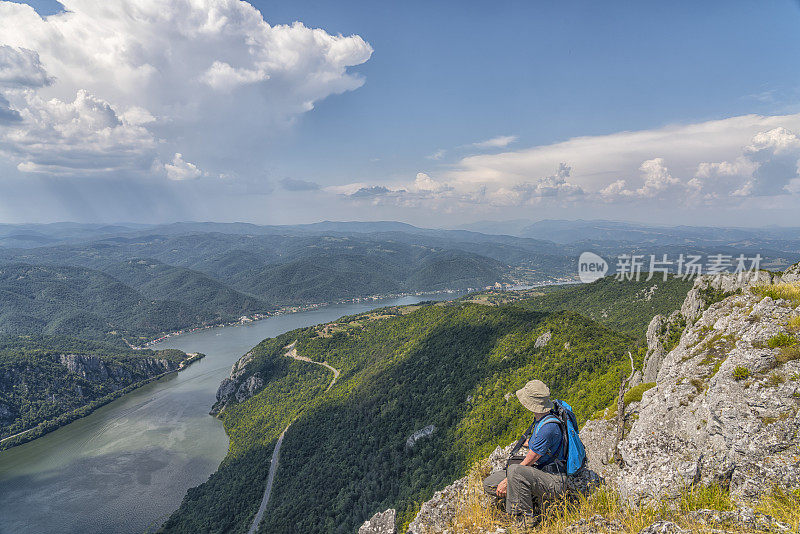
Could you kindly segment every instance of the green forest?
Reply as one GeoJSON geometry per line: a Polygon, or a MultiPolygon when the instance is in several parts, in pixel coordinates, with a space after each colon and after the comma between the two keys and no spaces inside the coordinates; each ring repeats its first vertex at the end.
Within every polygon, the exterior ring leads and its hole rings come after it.
{"type": "Polygon", "coordinates": [[[563,287],[552,286],[512,292],[491,291],[465,296],[464,300],[483,301],[487,303],[513,302],[526,309],[547,312],[559,310],[567,310],[576,312],[620,332],[643,339],[650,321],[656,314],[667,314],[679,308],[692,286],[693,281],[670,275],[663,281],[661,273],[646,281],[649,273],[643,273],[640,280],[618,281],[611,277],[605,277],[589,284],[580,284],[563,287]]]}
{"type": "Polygon", "coordinates": [[[530,379],[539,378],[550,384],[554,396],[569,401],[582,421],[612,401],[622,378],[630,372],[627,350],[638,354],[639,340],[569,311],[545,313],[510,305],[492,307],[467,303],[388,309],[341,319],[332,325],[297,330],[260,343],[247,374],[258,372],[266,381],[264,389],[247,401],[229,406],[221,416],[231,440],[230,451],[222,466],[206,483],[189,491],[180,508],[163,527],[164,532],[245,532],[258,506],[274,441],[289,421],[294,420],[285,438],[273,493],[260,532],[351,532],[375,511],[395,507],[405,522],[433,492],[461,476],[472,462],[516,438],[531,422],[512,393],[530,379]],[[297,340],[298,354],[329,363],[342,373],[332,390],[323,392],[331,376],[324,368],[286,358],[284,347],[297,340]],[[405,441],[414,432],[432,423],[438,430],[408,448],[405,441]],[[553,337],[545,347],[534,348],[536,338],[549,330],[553,337]]]}

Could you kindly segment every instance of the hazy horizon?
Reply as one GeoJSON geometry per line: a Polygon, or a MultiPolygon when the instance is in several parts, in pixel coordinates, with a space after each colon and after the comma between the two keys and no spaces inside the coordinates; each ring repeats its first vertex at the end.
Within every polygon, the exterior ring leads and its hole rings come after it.
{"type": "Polygon", "coordinates": [[[423,225],[411,220],[367,219],[343,219],[339,220],[323,219],[310,219],[304,222],[290,223],[265,224],[233,219],[229,220],[180,219],[150,223],[119,220],[101,221],[89,221],[61,220],[46,222],[0,222],[0,225],[21,226],[92,225],[102,226],[139,227],[143,228],[184,224],[213,224],[232,225],[243,224],[263,227],[276,226],[309,226],[327,224],[387,224],[398,223],[422,229],[443,230],[467,230],[485,233],[493,233],[478,228],[482,226],[528,226],[540,223],[580,223],[593,224],[604,223],[656,228],[671,229],[682,227],[739,230],[795,229],[800,226],[794,225],[767,224],[759,226],[731,225],[690,225],[649,223],[645,221],[614,219],[560,219],[549,218],[545,219],[491,219],[477,220],[470,223],[447,225],[423,225]]]}

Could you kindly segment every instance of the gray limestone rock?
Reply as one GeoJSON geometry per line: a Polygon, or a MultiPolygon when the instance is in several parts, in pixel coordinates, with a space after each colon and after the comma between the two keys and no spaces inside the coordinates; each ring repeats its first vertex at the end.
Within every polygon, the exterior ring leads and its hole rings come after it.
{"type": "Polygon", "coordinates": [[[548,344],[552,337],[552,332],[548,330],[537,337],[537,338],[534,344],[534,348],[543,348],[548,344]]]}
{"type": "Polygon", "coordinates": [[[681,528],[675,523],[668,521],[659,521],[646,527],[639,531],[639,534],[688,534],[687,531],[681,528]]]}
{"type": "MultiPolygon", "coordinates": [[[[753,497],[776,483],[790,487],[800,487],[800,469],[793,458],[800,452],[794,438],[800,431],[797,396],[800,391],[800,361],[778,361],[779,349],[768,349],[767,342],[777,334],[786,332],[786,321],[797,313],[791,304],[752,294],[748,285],[770,279],[767,272],[740,283],[733,275],[722,275],[719,280],[699,280],[695,288],[712,287],[728,292],[742,290],[702,310],[684,332],[677,346],[665,356],[656,376],[657,386],[645,393],[630,431],[619,445],[625,467],[614,476],[622,493],[635,499],[658,497],[671,492],[698,476],[702,482],[718,481],[729,485],[737,497],[753,497]],[[736,368],[746,368],[750,376],[742,381],[733,377],[736,368]]],[[[590,440],[590,457],[595,446],[603,448],[603,439],[597,437],[590,440]]]]}
{"type": "Polygon", "coordinates": [[[431,436],[438,428],[434,425],[428,425],[423,428],[413,433],[406,441],[406,448],[413,448],[416,443],[420,440],[431,436]]]}
{"type": "Polygon", "coordinates": [[[393,509],[389,509],[385,511],[377,513],[369,520],[364,523],[358,530],[358,534],[397,534],[396,519],[396,511],[393,509]]]}
{"type": "Polygon", "coordinates": [[[258,373],[250,376],[240,384],[236,392],[235,399],[240,403],[252,397],[263,385],[263,381],[258,373]]]}

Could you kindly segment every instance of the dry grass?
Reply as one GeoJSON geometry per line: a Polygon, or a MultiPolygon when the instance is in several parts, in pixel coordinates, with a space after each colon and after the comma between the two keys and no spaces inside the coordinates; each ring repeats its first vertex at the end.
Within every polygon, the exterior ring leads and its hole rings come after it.
{"type": "Polygon", "coordinates": [[[775,486],[771,492],[763,496],[760,503],[755,509],[773,517],[779,521],[790,526],[793,532],[797,532],[800,528],[800,490],[786,490],[775,486]]]}
{"type": "MultiPolygon", "coordinates": [[[[471,534],[494,532],[500,527],[509,534],[553,534],[565,532],[571,526],[581,522],[588,526],[593,524],[597,532],[605,532],[604,526],[612,522],[620,526],[623,534],[637,534],[645,527],[659,520],[672,521],[691,532],[712,532],[714,527],[695,523],[688,512],[701,509],[732,510],[734,505],[727,491],[717,485],[701,486],[687,486],[680,493],[680,498],[672,501],[662,501],[643,506],[628,505],[612,487],[599,487],[592,495],[560,499],[549,504],[544,511],[544,518],[538,527],[525,530],[514,524],[507,515],[498,508],[491,505],[491,501],[482,494],[482,478],[488,474],[488,465],[481,463],[470,471],[467,502],[448,531],[454,534],[471,534]]],[[[762,499],[757,509],[797,529],[800,519],[800,490],[788,491],[777,488],[762,499]]],[[[726,533],[749,532],[744,528],[737,530],[735,526],[726,526],[726,533]]]]}
{"type": "Polygon", "coordinates": [[[784,364],[788,362],[800,359],[800,346],[794,345],[795,346],[783,347],[780,353],[776,359],[778,363],[784,364]]]}
{"type": "Polygon", "coordinates": [[[800,283],[781,283],[783,284],[761,285],[754,286],[751,290],[755,294],[763,296],[768,296],[776,300],[779,299],[789,300],[794,305],[800,305],[800,283]]]}
{"type": "Polygon", "coordinates": [[[795,333],[800,333],[800,316],[796,316],[788,320],[787,324],[787,328],[790,332],[795,333]]]}
{"type": "Polygon", "coordinates": [[[680,497],[680,509],[683,513],[704,509],[726,511],[734,508],[733,503],[730,498],[730,494],[717,484],[710,484],[708,485],[688,485],[682,489],[680,497]]]}

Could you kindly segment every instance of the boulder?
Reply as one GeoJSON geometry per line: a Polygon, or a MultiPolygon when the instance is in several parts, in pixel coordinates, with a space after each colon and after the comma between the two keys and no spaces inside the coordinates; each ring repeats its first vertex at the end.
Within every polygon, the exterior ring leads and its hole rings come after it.
{"type": "Polygon", "coordinates": [[[393,509],[389,509],[385,511],[377,513],[369,520],[364,523],[358,530],[358,534],[397,534],[396,519],[396,511],[393,509]]]}
{"type": "Polygon", "coordinates": [[[639,531],[639,534],[687,534],[689,533],[673,522],[667,521],[658,521],[639,531]]]}
{"type": "Polygon", "coordinates": [[[406,441],[406,448],[413,448],[416,443],[420,440],[429,437],[437,430],[436,426],[431,424],[413,433],[406,441]]]}
{"type": "Polygon", "coordinates": [[[534,345],[534,348],[543,348],[548,344],[552,337],[552,332],[548,330],[536,338],[534,345]]]}

